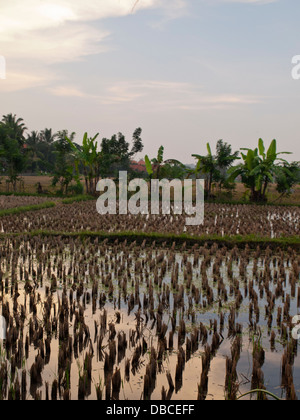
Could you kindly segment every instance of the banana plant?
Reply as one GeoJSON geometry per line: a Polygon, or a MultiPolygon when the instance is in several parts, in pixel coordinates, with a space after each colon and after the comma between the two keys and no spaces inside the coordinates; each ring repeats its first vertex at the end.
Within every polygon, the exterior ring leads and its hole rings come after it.
{"type": "Polygon", "coordinates": [[[251,201],[258,202],[265,202],[267,199],[267,191],[270,184],[274,181],[277,167],[277,162],[283,162],[287,164],[287,161],[278,157],[283,154],[292,154],[288,152],[277,153],[277,141],[274,139],[269,147],[267,151],[266,150],[263,139],[259,139],[257,148],[253,150],[246,148],[240,149],[248,154],[240,152],[244,162],[237,166],[231,169],[230,179],[235,180],[239,177],[241,177],[242,181],[246,187],[250,189],[251,193],[251,201]]]}
{"type": "Polygon", "coordinates": [[[99,133],[95,136],[91,138],[88,137],[88,133],[85,133],[82,142],[82,146],[77,145],[70,139],[66,137],[66,139],[70,145],[73,151],[75,157],[77,177],[78,181],[80,179],[79,168],[81,163],[83,170],[83,174],[84,174],[86,190],[87,194],[94,194],[96,190],[96,186],[99,180],[100,176],[100,172],[101,154],[98,150],[98,143],[96,140],[99,135],[99,133]]]}
{"type": "Polygon", "coordinates": [[[195,174],[197,177],[200,172],[204,174],[205,174],[205,190],[208,197],[211,197],[214,174],[216,173],[217,169],[217,162],[213,154],[212,155],[212,150],[210,145],[211,144],[207,143],[207,147],[208,155],[206,156],[195,154],[191,155],[198,160],[196,167],[195,174]]]}
{"type": "Polygon", "coordinates": [[[160,179],[161,171],[163,167],[164,166],[169,164],[170,165],[177,165],[183,168],[185,168],[185,164],[184,166],[180,161],[174,159],[170,159],[164,160],[164,147],[162,146],[158,149],[157,157],[150,160],[149,156],[147,154],[145,157],[146,170],[150,178],[156,179],[160,179]]]}

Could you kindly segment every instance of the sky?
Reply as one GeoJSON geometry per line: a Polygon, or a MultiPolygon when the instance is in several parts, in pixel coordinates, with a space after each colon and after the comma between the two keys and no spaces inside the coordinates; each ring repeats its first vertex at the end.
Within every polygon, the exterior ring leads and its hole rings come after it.
{"type": "Polygon", "coordinates": [[[136,127],[143,128],[142,136],[145,146],[144,153],[154,158],[159,147],[164,144],[166,157],[180,160],[185,163],[193,163],[192,154],[205,154],[207,141],[214,147],[220,138],[232,145],[234,150],[246,147],[255,148],[260,137],[268,144],[276,137],[279,151],[290,151],[294,153],[289,160],[300,160],[300,80],[292,78],[292,58],[300,54],[299,0],[95,0],[91,1],[81,0],[0,0],[0,115],[12,113],[24,119],[29,130],[41,130],[47,127],[55,131],[65,129],[77,133],[76,141],[80,143],[85,131],[92,137],[98,132],[103,139],[121,131],[129,142],[136,127]],[[6,63],[5,80],[1,76],[1,64],[6,63]]]}

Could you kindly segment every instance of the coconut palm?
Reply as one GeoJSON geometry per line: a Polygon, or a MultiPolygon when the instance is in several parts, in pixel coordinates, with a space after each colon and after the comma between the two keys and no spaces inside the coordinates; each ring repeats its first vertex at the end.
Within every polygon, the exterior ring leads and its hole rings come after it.
{"type": "Polygon", "coordinates": [[[37,170],[38,164],[41,160],[41,157],[43,157],[39,151],[39,145],[41,141],[40,134],[40,133],[36,131],[32,131],[28,136],[26,140],[26,144],[29,157],[30,167],[31,171],[34,172],[37,170]]]}
{"type": "Polygon", "coordinates": [[[195,154],[191,155],[198,160],[195,170],[190,173],[197,176],[202,173],[205,177],[205,191],[208,198],[212,198],[212,188],[214,182],[219,184],[220,189],[225,185],[228,180],[227,177],[227,172],[228,170],[235,160],[239,159],[238,156],[238,152],[232,153],[232,147],[228,144],[223,142],[223,140],[219,140],[217,144],[216,151],[216,155],[213,155],[211,147],[209,143],[207,143],[207,149],[208,153],[206,156],[202,155],[195,154]]]}
{"type": "Polygon", "coordinates": [[[24,120],[21,118],[17,118],[17,116],[12,114],[7,114],[2,117],[2,123],[7,127],[10,129],[10,136],[18,141],[21,146],[25,145],[24,144],[25,139],[24,135],[27,128],[25,125],[24,120]]]}
{"type": "Polygon", "coordinates": [[[54,133],[52,129],[45,128],[45,129],[40,132],[40,139],[41,141],[39,145],[39,149],[40,151],[43,155],[43,170],[52,171],[55,164],[55,142],[59,134],[55,133],[54,133]]]}
{"type": "Polygon", "coordinates": [[[12,186],[15,193],[17,186],[17,182],[19,179],[19,174],[25,169],[26,163],[26,153],[24,153],[24,149],[20,147],[18,140],[14,137],[15,133],[12,127],[6,124],[0,122],[0,161],[2,170],[5,171],[8,176],[8,181],[12,186]]]}
{"type": "Polygon", "coordinates": [[[41,131],[40,135],[41,141],[42,141],[48,144],[53,144],[57,137],[57,133],[53,133],[52,129],[49,129],[45,128],[45,129],[41,131]]]}

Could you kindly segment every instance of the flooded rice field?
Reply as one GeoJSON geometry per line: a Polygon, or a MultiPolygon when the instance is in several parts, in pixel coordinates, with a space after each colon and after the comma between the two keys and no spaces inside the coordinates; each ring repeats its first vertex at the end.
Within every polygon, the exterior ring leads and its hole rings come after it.
{"type": "Polygon", "coordinates": [[[10,215],[2,218],[0,228],[2,233],[25,233],[39,230],[62,232],[80,232],[85,231],[117,233],[126,231],[150,233],[155,232],[180,235],[184,233],[197,236],[211,236],[216,235],[221,237],[239,235],[255,235],[264,238],[272,238],[300,236],[300,207],[255,206],[245,205],[205,204],[205,220],[203,225],[197,226],[186,226],[186,215],[180,215],[139,215],[135,216],[129,215],[107,215],[103,217],[96,212],[96,201],[92,201],[75,203],[71,205],[61,205],[53,208],[17,215],[10,215]]]}
{"type": "MultiPolygon", "coordinates": [[[[3,326],[0,359],[0,399],[43,399],[178,400],[237,399],[243,394],[256,389],[266,390],[283,399],[296,399],[300,397],[300,359],[297,352],[297,341],[292,338],[292,319],[298,312],[300,305],[300,290],[299,286],[300,258],[295,251],[227,248],[222,248],[217,245],[188,248],[184,245],[178,248],[171,244],[158,245],[117,242],[110,245],[107,241],[36,237],[32,238],[2,239],[0,243],[0,311],[3,326]]],[[[258,392],[245,398],[267,398],[264,393],[258,392]]]]}
{"type": "Polygon", "coordinates": [[[58,202],[61,200],[57,198],[50,199],[46,197],[26,196],[0,196],[0,210],[4,210],[13,209],[20,207],[31,206],[42,204],[51,201],[58,202]]]}

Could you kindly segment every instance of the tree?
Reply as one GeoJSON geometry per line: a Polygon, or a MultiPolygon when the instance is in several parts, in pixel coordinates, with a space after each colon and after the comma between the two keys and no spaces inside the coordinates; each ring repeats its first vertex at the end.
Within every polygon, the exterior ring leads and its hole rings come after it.
{"type": "Polygon", "coordinates": [[[101,145],[102,158],[101,171],[101,176],[116,176],[116,175],[120,169],[128,171],[130,170],[130,162],[133,157],[138,153],[142,152],[144,146],[141,137],[142,129],[138,128],[133,132],[132,144],[131,150],[130,148],[130,144],[126,141],[125,136],[121,133],[114,135],[109,139],[103,138],[101,145]]]}
{"type": "Polygon", "coordinates": [[[79,170],[80,164],[82,164],[84,177],[85,178],[86,192],[91,195],[95,193],[97,184],[99,180],[100,176],[101,158],[101,153],[97,151],[98,147],[98,143],[96,140],[99,134],[96,134],[93,138],[89,138],[87,133],[85,133],[83,138],[83,142],[82,146],[77,145],[70,139],[66,137],[66,141],[67,140],[73,152],[75,159],[76,164],[77,182],[80,183],[80,177],[79,170]]]}
{"type": "Polygon", "coordinates": [[[3,115],[2,122],[9,130],[8,129],[8,134],[11,139],[17,140],[20,146],[24,146],[25,140],[24,134],[27,129],[22,118],[17,118],[17,116],[12,114],[3,115]]]}
{"type": "Polygon", "coordinates": [[[139,153],[143,152],[144,146],[141,138],[142,130],[141,128],[138,128],[134,131],[133,136],[133,144],[130,154],[129,152],[129,157],[132,157],[139,153]]]}
{"type": "Polygon", "coordinates": [[[163,169],[166,169],[166,164],[170,169],[170,167],[175,166],[185,169],[185,167],[182,163],[177,160],[173,159],[164,160],[164,147],[162,146],[158,149],[157,157],[150,160],[147,154],[145,157],[146,168],[149,176],[154,179],[162,179],[162,173],[163,169]]]}
{"type": "Polygon", "coordinates": [[[40,132],[40,142],[38,146],[38,150],[42,155],[41,160],[39,163],[39,169],[43,171],[53,172],[55,164],[55,157],[56,159],[55,151],[55,147],[54,145],[57,138],[57,133],[53,133],[52,129],[46,128],[40,132]]]}
{"type": "Polygon", "coordinates": [[[53,133],[52,129],[49,129],[45,128],[45,129],[41,131],[40,135],[41,141],[42,141],[50,145],[54,143],[56,138],[57,138],[57,134],[55,133],[53,133]]]}
{"type": "Polygon", "coordinates": [[[24,148],[21,148],[18,139],[15,135],[14,127],[5,123],[0,123],[0,151],[1,167],[2,171],[7,173],[9,182],[12,184],[14,193],[16,191],[19,174],[23,171],[26,165],[26,152],[24,148]]]}
{"type": "Polygon", "coordinates": [[[283,196],[290,196],[292,193],[292,189],[298,184],[300,184],[300,162],[295,162],[291,163],[285,163],[277,167],[275,178],[277,186],[276,189],[281,195],[276,201],[280,200],[283,196]]]}
{"type": "Polygon", "coordinates": [[[205,177],[205,192],[207,197],[210,198],[212,197],[212,188],[214,182],[219,184],[220,189],[225,186],[228,182],[228,178],[227,173],[229,168],[238,157],[238,152],[232,153],[232,149],[231,146],[223,142],[223,140],[219,140],[217,144],[216,155],[213,155],[211,147],[209,143],[207,143],[207,148],[208,154],[204,156],[204,155],[193,154],[192,156],[198,160],[196,167],[196,169],[191,172],[197,176],[202,173],[205,177]]]}
{"type": "Polygon", "coordinates": [[[217,165],[216,161],[212,153],[211,147],[209,143],[207,143],[207,145],[208,155],[204,156],[195,154],[191,155],[195,158],[199,160],[196,166],[196,172],[200,172],[204,174],[205,176],[205,191],[209,199],[211,196],[212,186],[214,174],[215,174],[217,165]]]}
{"type": "Polygon", "coordinates": [[[185,165],[174,162],[173,163],[169,162],[162,166],[160,173],[160,177],[166,179],[178,179],[183,180],[187,178],[188,174],[188,170],[185,165]]]}
{"type": "Polygon", "coordinates": [[[58,139],[54,144],[55,149],[56,161],[52,183],[55,187],[59,182],[61,189],[61,194],[67,194],[69,186],[74,178],[74,159],[72,153],[72,148],[70,144],[69,140],[73,141],[75,137],[74,131],[70,136],[67,130],[62,130],[64,131],[59,131],[57,135],[58,139]]]}
{"type": "Polygon", "coordinates": [[[277,167],[276,163],[279,162],[288,163],[287,161],[277,157],[282,154],[292,154],[287,152],[277,153],[277,141],[273,140],[266,154],[266,151],[264,143],[262,139],[259,139],[258,148],[254,149],[240,149],[247,152],[247,154],[241,153],[244,162],[230,170],[231,174],[230,179],[235,180],[239,177],[241,177],[242,181],[246,187],[250,189],[251,193],[250,201],[257,202],[266,202],[267,200],[266,196],[269,184],[274,181],[276,174],[277,167]]]}
{"type": "Polygon", "coordinates": [[[27,149],[29,159],[28,168],[29,166],[31,172],[33,173],[37,171],[39,166],[39,162],[41,161],[41,157],[42,157],[39,151],[39,145],[41,140],[40,138],[40,134],[36,131],[32,131],[28,136],[26,141],[27,149]]]}
{"type": "Polygon", "coordinates": [[[216,151],[216,156],[217,168],[215,176],[215,181],[217,181],[219,185],[219,189],[225,188],[226,189],[231,187],[229,180],[228,171],[232,166],[235,161],[240,159],[238,151],[232,153],[232,146],[220,139],[217,144],[216,151]]]}

